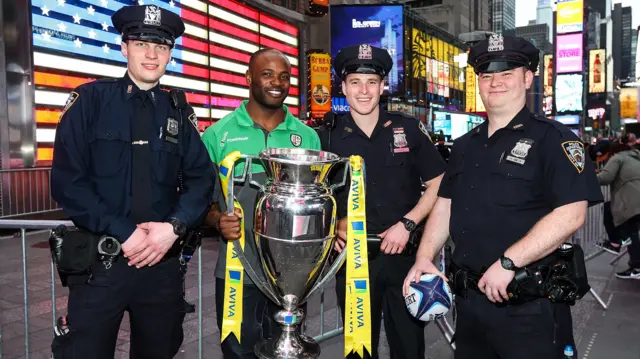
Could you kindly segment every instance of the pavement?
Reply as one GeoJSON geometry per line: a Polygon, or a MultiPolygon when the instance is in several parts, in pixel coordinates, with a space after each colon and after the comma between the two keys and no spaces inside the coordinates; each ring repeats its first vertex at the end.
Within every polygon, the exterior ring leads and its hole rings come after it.
{"type": "MultiPolygon", "coordinates": [[[[26,262],[22,261],[22,238],[10,236],[0,239],[0,359],[28,358],[39,359],[49,358],[52,333],[52,298],[55,298],[57,316],[66,313],[67,290],[60,286],[57,275],[53,276],[47,242],[47,233],[33,232],[26,235],[25,244],[26,262]],[[28,329],[25,325],[25,316],[23,274],[23,263],[27,273],[28,329]],[[56,285],[52,289],[51,282],[54,277],[56,285]]],[[[615,278],[614,272],[626,269],[626,257],[614,266],[608,265],[613,256],[605,253],[587,262],[590,284],[608,306],[607,310],[603,309],[591,294],[587,295],[573,307],[574,331],[578,349],[578,357],[584,359],[640,359],[640,280],[622,280],[615,278]]],[[[189,314],[184,323],[185,341],[177,358],[185,359],[198,358],[198,348],[202,347],[202,358],[222,358],[214,306],[214,279],[213,272],[218,254],[218,246],[215,239],[205,239],[202,251],[202,343],[198,341],[198,314],[189,314]]],[[[337,309],[333,282],[329,283],[323,296],[325,301],[321,307],[321,294],[310,298],[308,317],[306,321],[306,333],[315,337],[336,328],[339,316],[337,309]],[[320,318],[321,309],[325,315],[322,324],[320,318]]],[[[453,359],[453,352],[436,326],[432,324],[425,329],[427,344],[427,358],[453,359]]],[[[343,335],[321,341],[321,359],[343,358],[343,335]]],[[[187,278],[187,300],[196,304],[198,299],[198,256],[190,262],[187,278]]],[[[128,358],[129,334],[128,318],[126,314],[118,337],[116,358],[128,358]]],[[[381,358],[389,358],[389,350],[383,332],[379,349],[381,358]]]]}

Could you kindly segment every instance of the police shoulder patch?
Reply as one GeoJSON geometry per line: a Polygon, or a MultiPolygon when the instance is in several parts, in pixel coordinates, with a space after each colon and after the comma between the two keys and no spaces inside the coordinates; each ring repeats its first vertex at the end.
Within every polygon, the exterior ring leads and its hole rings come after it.
{"type": "Polygon", "coordinates": [[[580,174],[584,169],[585,163],[585,159],[584,146],[582,142],[578,141],[567,141],[562,143],[562,147],[566,155],[569,160],[574,166],[580,174]]]}
{"type": "Polygon", "coordinates": [[[198,133],[200,132],[198,124],[198,120],[196,115],[192,108],[189,105],[189,109],[190,107],[192,112],[188,117],[188,120],[198,133]]]}
{"type": "Polygon", "coordinates": [[[79,97],[79,95],[77,92],[73,91],[72,91],[69,96],[66,102],[65,106],[60,115],[61,118],[71,107],[79,97]]]}
{"type": "Polygon", "coordinates": [[[433,143],[433,142],[424,123],[421,121],[419,121],[419,128],[422,133],[426,136],[431,143],[433,143]]]}

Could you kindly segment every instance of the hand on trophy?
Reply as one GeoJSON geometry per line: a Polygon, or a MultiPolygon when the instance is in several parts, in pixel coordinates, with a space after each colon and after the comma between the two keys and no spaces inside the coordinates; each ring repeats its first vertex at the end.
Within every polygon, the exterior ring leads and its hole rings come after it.
{"type": "Polygon", "coordinates": [[[399,222],[388,229],[384,232],[378,235],[383,240],[379,248],[386,254],[398,254],[402,253],[408,241],[410,236],[410,232],[405,229],[404,224],[399,222]]]}
{"type": "Polygon", "coordinates": [[[219,217],[219,223],[218,225],[220,232],[225,239],[230,240],[235,240],[240,238],[241,234],[241,224],[242,226],[241,217],[242,217],[240,209],[236,208],[234,210],[234,214],[230,215],[226,213],[222,213],[219,217]]]}
{"type": "Polygon", "coordinates": [[[334,245],[334,249],[339,253],[341,253],[343,249],[344,249],[346,245],[347,229],[347,219],[346,217],[338,221],[337,230],[337,235],[336,240],[334,245]]]}

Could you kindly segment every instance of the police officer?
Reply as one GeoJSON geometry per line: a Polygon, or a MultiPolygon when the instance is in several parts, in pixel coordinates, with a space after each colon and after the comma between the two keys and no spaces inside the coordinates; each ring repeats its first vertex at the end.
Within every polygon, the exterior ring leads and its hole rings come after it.
{"type": "Polygon", "coordinates": [[[131,358],[173,358],[183,336],[182,325],[183,316],[182,283],[179,260],[181,243],[178,239],[186,230],[199,225],[211,203],[216,175],[206,150],[191,120],[196,116],[190,106],[180,110],[173,107],[168,93],[160,90],[159,81],[170,59],[175,41],[184,31],[184,24],[177,15],[153,5],[123,7],[112,15],[113,26],[122,34],[121,52],[127,60],[127,72],[122,78],[100,80],[80,86],[72,92],[62,113],[55,140],[51,179],[52,196],[76,226],[96,236],[109,235],[121,244],[121,251],[92,264],[91,275],[72,275],[68,277],[69,292],[67,324],[70,330],[68,334],[55,338],[52,347],[55,358],[94,359],[113,358],[120,325],[125,311],[129,312],[131,325],[131,358]],[[182,178],[183,190],[179,191],[179,174],[182,178]]]}
{"type": "Polygon", "coordinates": [[[450,234],[455,244],[451,266],[461,269],[450,283],[457,295],[456,351],[455,358],[512,359],[562,358],[566,346],[574,346],[570,308],[567,303],[551,303],[549,299],[537,297],[523,303],[511,302],[507,289],[519,267],[536,268],[536,261],[547,259],[584,224],[588,206],[601,201],[602,197],[592,163],[585,156],[582,142],[563,125],[531,113],[526,106],[526,90],[531,86],[539,59],[539,50],[522,38],[494,34],[471,48],[468,61],[478,75],[479,92],[487,110],[489,120],[455,141],[446,173],[438,193],[439,197],[428,221],[415,264],[405,279],[405,294],[411,281],[417,281],[424,272],[442,275],[431,262],[450,234]],[[465,278],[478,278],[476,283],[465,278]]]}
{"type": "MultiPolygon", "coordinates": [[[[323,150],[335,153],[343,157],[358,155],[363,158],[366,168],[366,223],[368,236],[377,240],[368,242],[371,296],[372,358],[378,358],[377,348],[380,334],[381,316],[384,312],[385,330],[391,352],[391,358],[413,359],[425,357],[424,324],[411,317],[406,309],[401,290],[404,276],[414,262],[418,242],[410,238],[420,239],[420,225],[435,203],[437,192],[445,167],[445,163],[434,147],[426,130],[417,119],[380,109],[379,102],[384,90],[384,79],[393,66],[393,61],[386,50],[363,44],[344,48],[337,55],[334,61],[335,72],[342,81],[342,89],[350,106],[350,113],[342,117],[338,117],[329,130],[320,132],[323,150]],[[427,190],[421,197],[422,185],[426,183],[427,190]]],[[[341,251],[346,243],[346,208],[348,189],[343,187],[336,195],[339,216],[337,250],[341,251]]],[[[337,273],[336,286],[338,300],[344,319],[346,274],[344,268],[337,273]]],[[[359,356],[350,353],[349,358],[359,356]]]]}

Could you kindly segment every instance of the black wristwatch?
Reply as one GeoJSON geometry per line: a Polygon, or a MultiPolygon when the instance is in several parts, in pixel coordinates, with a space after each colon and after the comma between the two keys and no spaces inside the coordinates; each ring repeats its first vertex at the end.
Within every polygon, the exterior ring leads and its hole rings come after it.
{"type": "Polygon", "coordinates": [[[415,222],[405,217],[404,217],[399,221],[404,224],[405,229],[410,232],[412,232],[416,229],[417,225],[415,222]]]}
{"type": "Polygon", "coordinates": [[[500,259],[501,265],[504,269],[512,271],[515,271],[521,268],[516,267],[512,260],[509,258],[503,255],[500,259]]]}
{"type": "Polygon", "coordinates": [[[186,225],[176,218],[170,218],[168,222],[169,223],[173,226],[173,233],[179,236],[183,236],[186,232],[186,225]]]}

